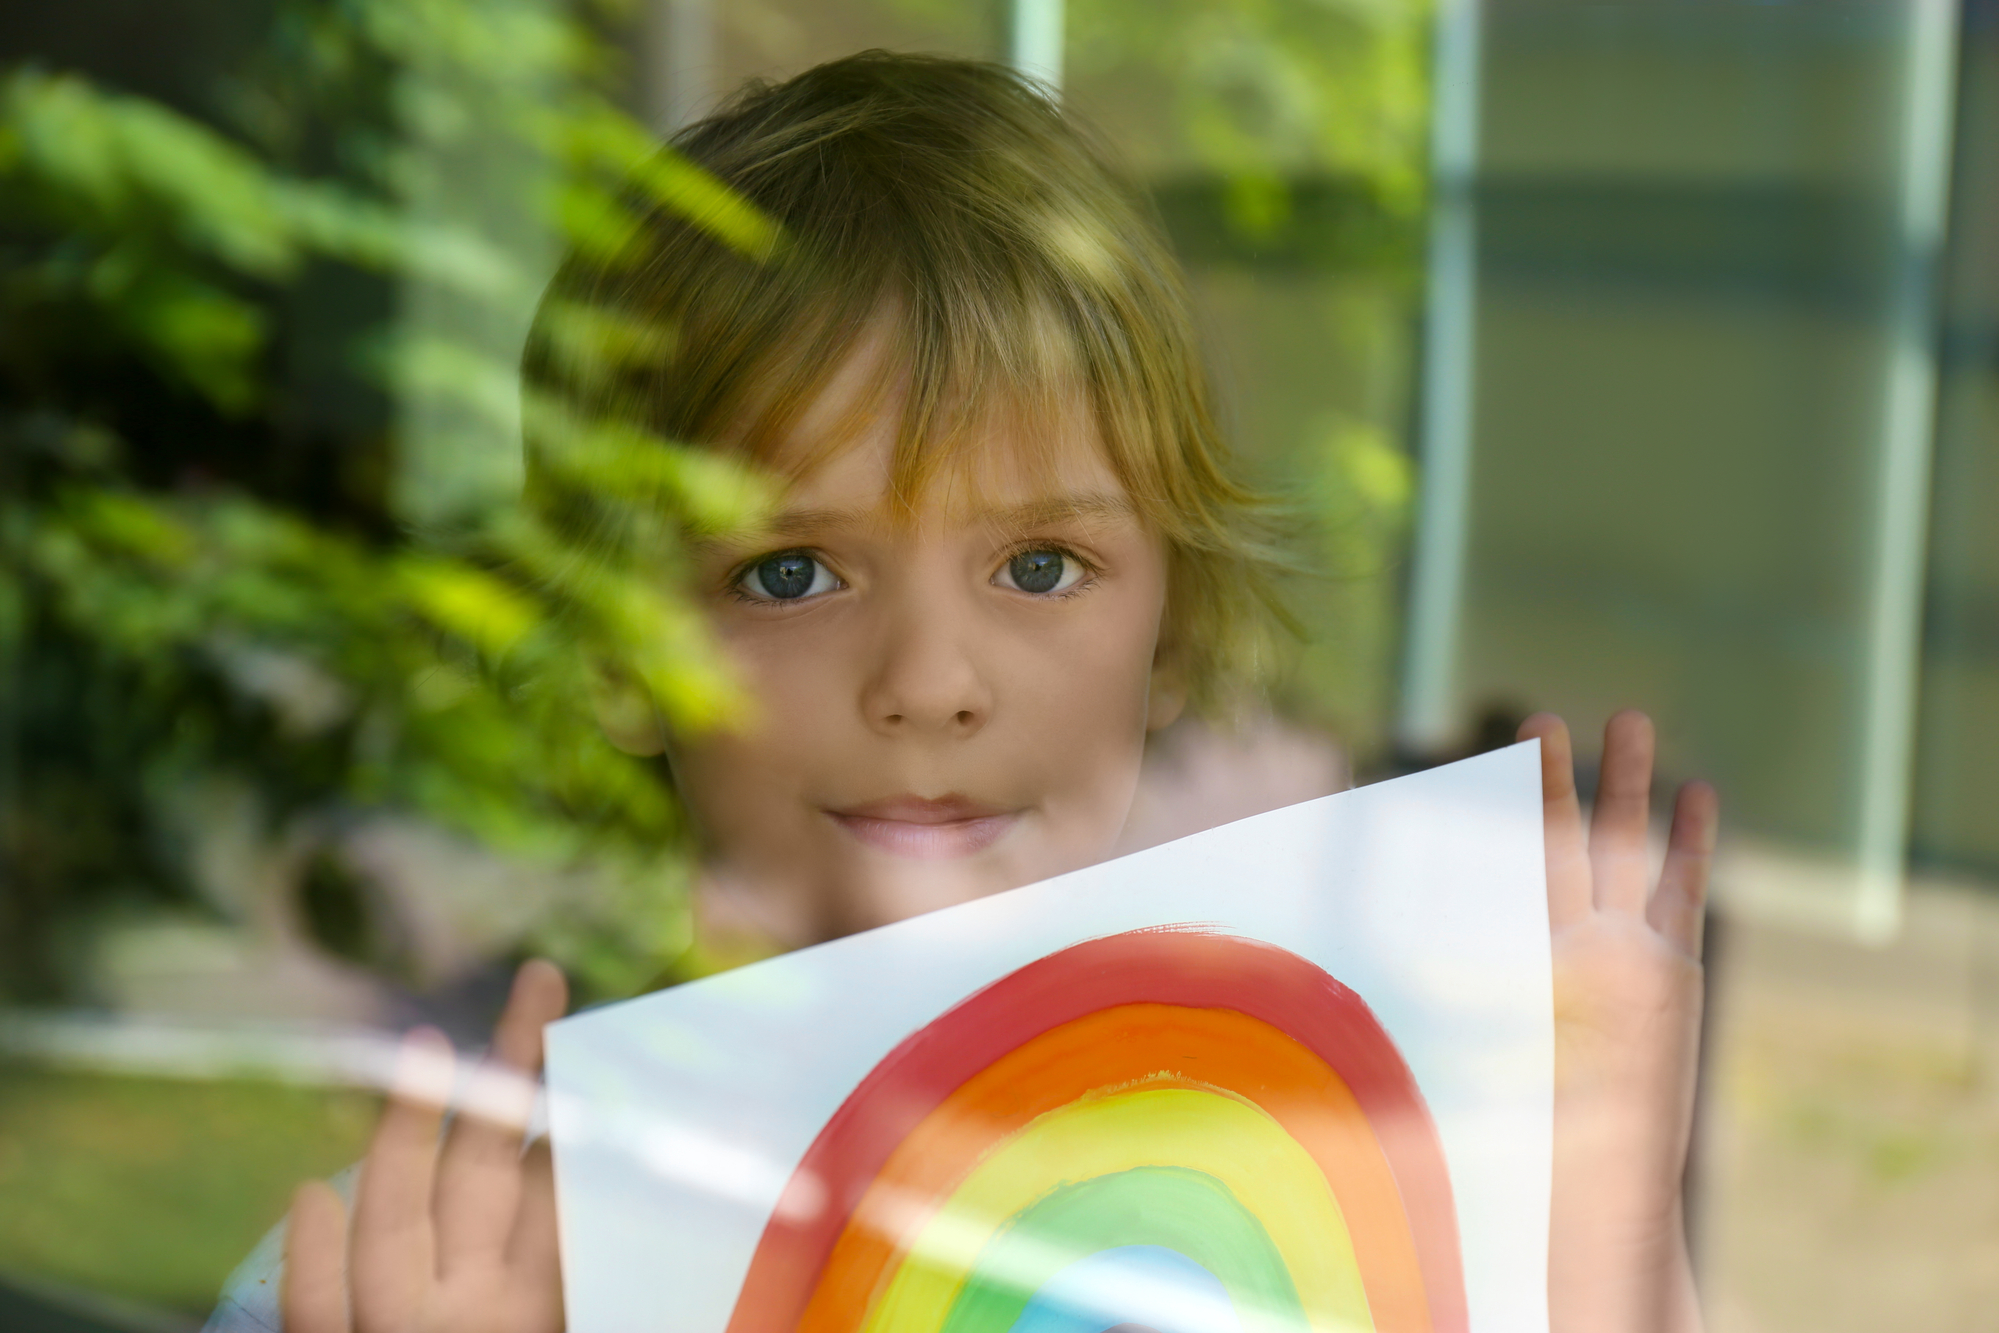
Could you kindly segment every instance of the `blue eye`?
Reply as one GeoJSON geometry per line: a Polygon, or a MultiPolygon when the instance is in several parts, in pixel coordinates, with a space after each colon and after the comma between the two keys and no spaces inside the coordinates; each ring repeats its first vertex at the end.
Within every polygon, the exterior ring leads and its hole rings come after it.
{"type": "Polygon", "coordinates": [[[808,551],[791,550],[772,554],[759,561],[745,572],[738,584],[739,590],[755,600],[794,601],[832,590],[840,585],[829,570],[808,551]]]}
{"type": "Polygon", "coordinates": [[[1080,561],[1059,551],[1051,550],[1029,550],[1014,555],[1003,569],[1000,581],[1026,593],[1041,595],[1064,591],[1074,586],[1082,577],[1084,570],[1080,561]]]}

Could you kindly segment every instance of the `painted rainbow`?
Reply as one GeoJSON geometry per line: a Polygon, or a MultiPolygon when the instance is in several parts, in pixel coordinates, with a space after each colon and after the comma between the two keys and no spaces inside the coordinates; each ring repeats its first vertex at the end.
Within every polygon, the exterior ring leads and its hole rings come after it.
{"type": "Polygon", "coordinates": [[[1466,1333],[1467,1315],[1454,1206],[1441,1142],[1410,1070],[1362,999],[1309,961],[1268,943],[1176,926],[1090,940],[1037,960],[976,993],[898,1045],[848,1097],[807,1151],[753,1256],[728,1333],[1273,1333],[1466,1333]]]}

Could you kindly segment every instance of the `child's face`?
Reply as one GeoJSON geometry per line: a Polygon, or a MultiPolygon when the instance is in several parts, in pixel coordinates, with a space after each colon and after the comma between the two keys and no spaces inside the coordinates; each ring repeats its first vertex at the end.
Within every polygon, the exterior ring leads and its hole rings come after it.
{"type": "MultiPolygon", "coordinates": [[[[1148,728],[1169,722],[1179,703],[1154,666],[1168,582],[1163,544],[1142,525],[1102,457],[1088,413],[1077,409],[1039,466],[1025,466],[1016,433],[997,425],[972,443],[968,468],[940,480],[901,518],[888,504],[894,413],[795,485],[763,539],[709,552],[704,566],[714,624],[761,710],[745,732],[682,740],[671,747],[676,773],[723,882],[758,902],[753,911],[784,944],[835,936],[1090,864],[1107,856],[1129,810],[1148,728]]],[[[787,447],[805,449],[836,416],[855,377],[846,373],[808,413],[787,447]]]]}

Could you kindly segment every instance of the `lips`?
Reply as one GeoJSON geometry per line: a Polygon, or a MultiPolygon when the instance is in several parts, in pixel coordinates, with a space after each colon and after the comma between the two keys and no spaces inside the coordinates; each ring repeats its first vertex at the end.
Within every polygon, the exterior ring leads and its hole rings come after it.
{"type": "Polygon", "coordinates": [[[828,811],[829,816],[865,845],[905,858],[933,860],[967,856],[986,848],[1002,837],[1019,817],[1019,812],[953,795],[936,798],[902,795],[828,811]]]}

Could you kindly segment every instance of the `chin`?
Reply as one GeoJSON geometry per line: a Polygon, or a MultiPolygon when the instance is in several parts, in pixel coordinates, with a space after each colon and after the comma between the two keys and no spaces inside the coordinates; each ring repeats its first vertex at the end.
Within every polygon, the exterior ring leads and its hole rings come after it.
{"type": "Polygon", "coordinates": [[[849,893],[841,895],[846,899],[851,930],[871,929],[1022,886],[1039,876],[1024,877],[996,857],[984,854],[948,861],[897,860],[883,865],[884,858],[869,858],[873,864],[859,870],[849,893]]]}

